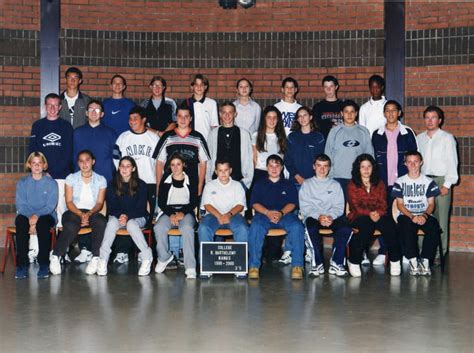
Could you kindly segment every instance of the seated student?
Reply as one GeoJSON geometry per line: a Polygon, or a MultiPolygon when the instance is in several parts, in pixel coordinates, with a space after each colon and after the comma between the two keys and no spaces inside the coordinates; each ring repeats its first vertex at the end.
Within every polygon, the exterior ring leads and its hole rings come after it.
{"type": "Polygon", "coordinates": [[[251,81],[245,78],[242,78],[237,81],[236,87],[238,98],[232,103],[236,106],[237,115],[235,119],[235,125],[243,128],[247,130],[251,135],[257,131],[259,125],[261,114],[261,108],[259,104],[255,102],[252,98],[253,88],[251,81]]]}
{"type": "Polygon", "coordinates": [[[431,275],[430,263],[433,262],[440,239],[440,227],[435,217],[433,217],[433,212],[435,208],[435,199],[440,193],[438,185],[430,178],[420,173],[423,160],[421,154],[417,151],[408,151],[405,155],[405,164],[408,170],[408,174],[398,178],[395,183],[392,190],[392,196],[396,198],[396,202],[399,213],[397,219],[398,223],[397,232],[404,245],[403,249],[404,255],[409,261],[411,275],[431,275]],[[420,228],[426,234],[423,238],[423,242],[421,254],[419,253],[417,232],[420,228]]]}
{"type": "Polygon", "coordinates": [[[359,107],[353,100],[345,100],[342,105],[342,110],[343,122],[330,130],[326,141],[325,154],[328,155],[332,162],[331,177],[340,183],[344,193],[344,197],[347,201],[347,185],[351,178],[351,172],[352,164],[358,155],[365,153],[373,155],[373,148],[369,132],[366,128],[356,123],[359,107]]]}
{"type": "Polygon", "coordinates": [[[304,246],[304,230],[303,226],[294,212],[298,204],[298,198],[296,189],[291,181],[283,178],[281,174],[283,170],[283,159],[279,156],[274,154],[267,157],[267,163],[268,177],[260,180],[254,185],[251,196],[250,202],[256,213],[251,224],[249,234],[249,278],[254,279],[259,279],[259,269],[261,264],[262,250],[265,237],[270,228],[283,228],[287,233],[286,240],[292,243],[292,258],[291,262],[292,266],[291,279],[302,279],[304,262],[303,258],[304,246]]]}
{"type": "Polygon", "coordinates": [[[208,138],[208,144],[211,160],[207,165],[207,173],[206,177],[207,181],[217,178],[213,166],[217,159],[225,159],[230,161],[233,167],[231,176],[233,180],[241,182],[246,189],[250,188],[254,172],[252,160],[253,156],[251,138],[249,132],[244,129],[234,125],[236,114],[236,110],[234,105],[231,101],[226,101],[219,107],[219,113],[222,125],[210,131],[208,138]]]}
{"type": "Polygon", "coordinates": [[[360,265],[363,251],[370,244],[373,239],[373,234],[375,230],[379,230],[383,234],[387,246],[390,259],[390,274],[393,276],[399,276],[401,272],[400,257],[400,251],[394,223],[387,207],[386,188],[384,182],[380,179],[374,158],[367,154],[362,154],[356,158],[353,164],[352,173],[352,179],[348,185],[348,199],[350,210],[348,218],[351,223],[352,227],[358,229],[358,233],[354,234],[351,238],[350,243],[350,254],[348,264],[349,273],[354,277],[361,277],[360,265]]]}
{"type": "Polygon", "coordinates": [[[304,218],[309,237],[308,241],[310,250],[313,252],[312,257],[312,269],[308,276],[316,277],[325,272],[323,263],[322,244],[321,237],[319,231],[321,228],[330,229],[334,232],[334,239],[332,257],[330,262],[329,273],[338,276],[346,276],[348,273],[344,267],[346,246],[350,238],[352,231],[348,225],[344,215],[344,200],[342,188],[338,182],[333,179],[328,177],[331,167],[331,160],[327,155],[321,154],[315,158],[313,165],[315,176],[305,180],[299,192],[299,200],[301,212],[304,218]]]}
{"type": "Polygon", "coordinates": [[[170,251],[168,241],[168,231],[172,228],[178,228],[183,239],[183,246],[185,273],[187,279],[192,279],[196,278],[196,264],[194,246],[194,227],[195,223],[194,210],[198,203],[196,183],[191,184],[190,179],[184,171],[186,164],[185,158],[181,154],[176,152],[170,156],[168,165],[171,172],[167,177],[162,179],[160,187],[160,191],[158,199],[158,205],[163,213],[158,219],[154,229],[157,244],[158,262],[155,268],[155,273],[162,273],[173,260],[174,256],[170,251]]]}
{"type": "Polygon", "coordinates": [[[16,248],[17,266],[15,274],[15,278],[20,279],[27,278],[28,274],[29,258],[28,260],[29,241],[30,235],[37,235],[39,246],[38,261],[39,265],[38,278],[47,278],[49,274],[48,270],[51,239],[50,228],[54,226],[56,222],[56,214],[55,210],[58,200],[58,186],[54,180],[43,172],[48,169],[48,164],[44,155],[40,152],[32,152],[28,157],[25,166],[30,170],[31,174],[23,177],[18,181],[16,188],[16,203],[17,215],[15,220],[16,230],[16,248]]]}
{"type": "Polygon", "coordinates": [[[92,249],[93,256],[91,261],[98,263],[99,259],[100,249],[107,221],[104,216],[100,213],[104,205],[107,183],[105,178],[92,170],[96,160],[94,156],[89,150],[84,150],[78,153],[77,161],[80,171],[69,175],[66,179],[65,193],[66,203],[68,210],[64,213],[62,218],[63,230],[60,234],[50,260],[50,272],[54,275],[61,274],[61,267],[59,257],[65,255],[70,245],[76,237],[81,227],[91,227],[92,249]]]}
{"type": "Polygon", "coordinates": [[[312,166],[315,157],[324,152],[325,140],[322,134],[316,130],[316,126],[310,108],[303,106],[296,111],[296,118],[293,123],[291,130],[292,130],[287,139],[288,149],[284,157],[285,166],[289,172],[290,176],[290,181],[294,182],[297,189],[302,185],[304,180],[313,176],[314,172],[312,166]]]}
{"type": "Polygon", "coordinates": [[[97,273],[100,277],[107,275],[107,267],[112,245],[116,236],[117,231],[121,228],[126,228],[133,241],[139,249],[142,255],[142,262],[138,272],[138,276],[145,276],[149,274],[153,258],[152,251],[148,245],[142,232],[140,229],[146,225],[148,216],[147,207],[147,186],[139,177],[137,164],[132,157],[127,156],[120,158],[118,170],[113,179],[109,184],[106,193],[107,209],[109,217],[100,249],[100,260],[97,262],[92,260],[85,271],[90,275],[97,273]]]}
{"type": "MultiPolygon", "coordinates": [[[[224,159],[215,161],[217,179],[213,180],[206,184],[202,195],[201,208],[206,211],[206,215],[202,218],[198,230],[199,242],[213,242],[215,233],[219,229],[231,229],[235,242],[247,242],[248,238],[248,226],[246,221],[240,213],[246,208],[245,190],[241,184],[231,178],[232,168],[229,161],[224,159]]],[[[210,276],[201,274],[201,278],[209,278],[210,276]]]]}

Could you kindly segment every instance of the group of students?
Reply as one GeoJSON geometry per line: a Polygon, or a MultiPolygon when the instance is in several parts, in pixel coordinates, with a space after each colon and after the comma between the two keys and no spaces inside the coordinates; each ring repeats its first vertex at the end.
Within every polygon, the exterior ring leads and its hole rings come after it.
{"type": "MultiPolygon", "coordinates": [[[[140,252],[139,276],[149,275],[153,259],[153,253],[142,232],[143,227],[153,227],[158,258],[155,270],[158,274],[174,267],[181,248],[186,278],[196,278],[195,240],[196,214],[200,217],[197,233],[200,241],[214,241],[217,229],[229,227],[235,240],[249,243],[249,278],[258,279],[266,233],[272,228],[283,228],[287,233],[284,244],[269,244],[270,258],[283,247],[280,264],[292,264],[291,276],[295,279],[303,278],[306,246],[306,260],[311,263],[309,276],[324,274],[320,228],[333,230],[334,242],[328,273],[340,276],[361,276],[360,265],[370,245],[375,228],[382,233],[377,261],[383,263],[388,252],[391,275],[400,275],[402,254],[408,259],[411,274],[429,275],[441,232],[447,237],[447,228],[440,227],[434,216],[436,199],[450,197],[451,188],[457,181],[457,157],[454,137],[439,128],[445,116],[439,107],[428,107],[424,113],[427,131],[416,138],[412,129],[398,122],[403,110],[397,102],[383,98],[384,80],[376,74],[368,80],[372,98],[360,108],[354,101],[337,99],[338,81],[331,75],[322,79],[325,98],[311,109],[297,104],[298,82],[289,76],[282,81],[282,101],[262,109],[252,98],[252,83],[243,77],[236,84],[238,99],[220,104],[206,96],[210,84],[204,76],[197,74],[190,85],[193,95],[178,106],[166,96],[166,80],[156,75],[150,82],[151,97],[138,106],[124,96],[127,81],[119,74],[111,79],[112,97],[103,101],[92,100],[79,90],[83,75],[77,67],[66,70],[66,89],[61,96],[50,94],[45,98],[46,117],[33,124],[27,168],[32,172],[20,180],[17,187],[17,261],[16,278],[27,278],[29,241],[37,234],[38,246],[39,279],[61,273],[61,262],[82,227],[91,227],[90,245],[82,240],[80,259],[88,262],[86,274],[106,275],[111,251],[118,229],[125,228],[140,252]],[[50,257],[51,229],[57,225],[62,227],[50,257]],[[169,240],[168,231],[177,227],[181,235],[176,244],[169,240]],[[420,227],[426,235],[419,255],[416,233],[420,227]],[[435,164],[432,175],[437,181],[421,173],[426,164],[435,164]],[[393,199],[400,214],[393,219],[390,209],[393,199]],[[351,253],[346,260],[346,246],[351,253]],[[76,172],[71,173],[73,159],[76,172]],[[440,150],[441,137],[445,146],[440,150]]],[[[124,244],[116,244],[118,255],[131,249],[124,244]]],[[[440,218],[449,218],[449,199],[446,210],[440,218]]]]}

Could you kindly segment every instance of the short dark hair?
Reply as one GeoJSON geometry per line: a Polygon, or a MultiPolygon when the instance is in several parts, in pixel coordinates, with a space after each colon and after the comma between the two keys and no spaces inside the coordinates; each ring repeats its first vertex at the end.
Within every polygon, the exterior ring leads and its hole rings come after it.
{"type": "Polygon", "coordinates": [[[318,161],[325,162],[329,162],[329,166],[333,165],[332,164],[332,162],[329,156],[328,155],[323,153],[318,155],[314,158],[313,165],[318,161]]]}
{"type": "Polygon", "coordinates": [[[229,106],[233,107],[234,111],[236,111],[236,107],[232,101],[229,101],[228,100],[224,101],[221,105],[220,103],[219,109],[225,106],[229,106]]]}
{"type": "Polygon", "coordinates": [[[44,99],[44,103],[46,104],[47,100],[50,99],[59,99],[57,100],[61,101],[61,99],[59,95],[55,93],[50,93],[46,95],[44,99]]]}
{"type": "Polygon", "coordinates": [[[220,164],[228,164],[229,168],[233,168],[232,167],[231,161],[227,158],[218,158],[220,159],[216,159],[215,164],[214,164],[216,169],[217,169],[217,165],[220,164]]]}
{"type": "Polygon", "coordinates": [[[328,75],[324,77],[321,82],[322,82],[322,86],[324,86],[324,82],[332,82],[336,85],[334,86],[339,86],[339,83],[336,77],[332,75],[328,75]]]}
{"type": "Polygon", "coordinates": [[[437,106],[435,106],[431,105],[426,108],[423,113],[423,117],[425,117],[426,113],[431,112],[436,112],[438,116],[438,117],[441,121],[441,125],[443,123],[445,118],[443,110],[437,106]]]}
{"type": "Polygon", "coordinates": [[[190,106],[188,105],[187,100],[185,100],[177,107],[176,111],[176,115],[177,115],[179,110],[184,110],[188,111],[192,119],[193,117],[193,112],[190,106]]]}
{"type": "Polygon", "coordinates": [[[162,83],[163,87],[163,91],[165,91],[167,87],[167,83],[165,79],[161,76],[156,75],[155,77],[154,75],[150,81],[149,85],[151,86],[156,81],[160,81],[162,83]]]}
{"type": "Polygon", "coordinates": [[[379,75],[375,74],[369,78],[368,83],[369,87],[371,86],[372,82],[374,82],[378,83],[381,87],[385,87],[385,81],[383,77],[379,75]]]}
{"type": "Polygon", "coordinates": [[[203,82],[206,87],[205,92],[203,93],[207,94],[209,87],[209,80],[204,75],[200,74],[196,74],[193,79],[191,83],[191,87],[192,85],[193,87],[197,80],[199,80],[203,81],[203,82]]]}
{"type": "Polygon", "coordinates": [[[102,102],[96,99],[93,99],[88,103],[87,108],[88,110],[89,108],[92,104],[96,104],[100,106],[102,112],[104,112],[104,108],[102,102]]]}
{"type": "Polygon", "coordinates": [[[271,161],[277,162],[278,163],[282,166],[284,166],[284,162],[282,158],[278,155],[277,154],[273,154],[269,156],[266,161],[266,165],[268,166],[271,161]]]}
{"type": "Polygon", "coordinates": [[[85,149],[87,150],[81,150],[77,155],[77,160],[79,160],[79,156],[83,154],[85,154],[89,155],[92,160],[96,160],[96,159],[93,153],[92,152],[92,151],[85,149]]]}
{"type": "Polygon", "coordinates": [[[384,112],[388,104],[394,105],[396,106],[398,111],[402,111],[402,107],[400,103],[398,101],[391,99],[392,100],[388,100],[384,105],[384,112]]]}
{"type": "Polygon", "coordinates": [[[422,154],[418,151],[414,150],[409,150],[411,151],[407,151],[404,155],[404,161],[406,161],[406,159],[410,156],[418,156],[420,159],[420,161],[424,161],[423,160],[422,154]]]}
{"type": "Polygon", "coordinates": [[[299,89],[299,86],[297,80],[292,77],[287,77],[282,80],[282,82],[281,87],[284,88],[287,82],[288,83],[293,83],[294,87],[297,89],[299,89]]]}
{"type": "Polygon", "coordinates": [[[112,84],[114,79],[116,78],[120,78],[123,82],[123,83],[126,87],[127,83],[126,80],[123,76],[119,74],[115,74],[114,77],[113,75],[110,81],[110,84],[112,84]]]}
{"type": "Polygon", "coordinates": [[[77,74],[80,80],[84,79],[83,78],[83,75],[81,70],[79,68],[75,67],[70,67],[66,70],[65,75],[65,77],[67,77],[69,73],[73,73],[77,74]]]}
{"type": "Polygon", "coordinates": [[[360,108],[359,107],[359,106],[355,101],[351,100],[346,100],[342,103],[341,110],[342,112],[346,107],[351,106],[358,112],[360,108]]]}
{"type": "Polygon", "coordinates": [[[146,113],[144,108],[140,106],[135,106],[130,110],[129,115],[129,116],[133,114],[138,114],[142,119],[145,118],[146,118],[146,113]]]}

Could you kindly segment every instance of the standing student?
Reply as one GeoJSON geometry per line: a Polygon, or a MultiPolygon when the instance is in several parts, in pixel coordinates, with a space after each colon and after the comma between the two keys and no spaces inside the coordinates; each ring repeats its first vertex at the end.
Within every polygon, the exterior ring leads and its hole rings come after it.
{"type": "Polygon", "coordinates": [[[167,87],[167,82],[162,76],[154,76],[150,81],[149,85],[152,95],[149,99],[144,100],[140,105],[144,108],[148,126],[151,132],[156,133],[160,138],[166,131],[172,131],[176,126],[175,120],[176,104],[172,99],[166,97],[165,95],[167,87]]]}
{"type": "Polygon", "coordinates": [[[201,74],[196,74],[191,83],[192,96],[185,101],[185,103],[191,112],[192,120],[192,129],[200,133],[204,138],[207,141],[208,136],[211,129],[219,125],[218,118],[218,110],[217,101],[206,96],[209,89],[209,82],[207,78],[201,74]]]}
{"type": "Polygon", "coordinates": [[[80,69],[76,67],[70,67],[65,71],[66,83],[66,90],[62,93],[60,97],[62,101],[61,104],[60,117],[69,122],[74,129],[85,124],[86,122],[86,112],[89,101],[90,102],[91,98],[80,90],[80,86],[83,82],[83,75],[80,69]]]}
{"type": "Polygon", "coordinates": [[[112,93],[112,97],[103,100],[104,114],[102,121],[103,124],[113,129],[118,137],[123,132],[130,130],[128,122],[130,110],[135,107],[135,103],[130,99],[125,97],[124,93],[127,87],[126,79],[121,75],[116,75],[112,76],[110,83],[112,93]]]}
{"type": "Polygon", "coordinates": [[[372,75],[368,80],[371,97],[369,100],[361,106],[359,113],[359,124],[366,127],[371,135],[375,131],[385,125],[386,121],[384,114],[384,107],[387,100],[383,95],[385,87],[385,80],[381,76],[377,75],[372,75]]]}
{"type": "Polygon", "coordinates": [[[233,102],[236,108],[237,115],[235,119],[235,125],[242,128],[246,129],[251,135],[258,130],[261,114],[261,108],[259,104],[255,102],[252,98],[253,89],[253,85],[251,81],[245,78],[242,78],[237,81],[236,88],[238,98],[233,102]]]}
{"type": "Polygon", "coordinates": [[[343,119],[342,114],[342,100],[338,99],[337,94],[339,87],[339,83],[337,78],[331,75],[327,75],[322,80],[322,85],[325,97],[325,98],[313,106],[313,117],[323,136],[327,139],[329,133],[332,128],[338,125],[342,124],[343,119]]]}
{"type": "Polygon", "coordinates": [[[458,181],[458,157],[455,138],[449,133],[442,129],[441,126],[444,122],[444,114],[443,110],[435,106],[430,106],[425,109],[423,114],[426,130],[417,137],[419,148],[424,160],[422,167],[422,173],[432,178],[440,187],[440,194],[435,200],[436,208],[435,206],[434,216],[438,221],[442,231],[441,238],[443,250],[446,254],[449,250],[449,219],[451,210],[452,192],[452,188],[458,181]]]}
{"type": "Polygon", "coordinates": [[[276,103],[275,106],[281,113],[286,135],[289,134],[294,121],[296,116],[296,111],[302,106],[296,100],[296,96],[299,90],[298,82],[294,78],[290,77],[286,77],[282,82],[281,89],[282,94],[282,98],[280,102],[276,103]]]}
{"type": "Polygon", "coordinates": [[[136,162],[132,157],[126,156],[120,159],[118,170],[113,179],[108,185],[106,193],[107,209],[109,216],[102,243],[100,249],[100,258],[98,262],[91,261],[86,270],[89,275],[96,274],[104,277],[107,273],[107,267],[112,245],[116,236],[117,231],[121,228],[126,228],[131,238],[140,251],[142,258],[142,262],[138,272],[138,276],[145,276],[149,274],[151,265],[153,260],[152,250],[148,245],[141,229],[147,223],[148,213],[146,209],[147,199],[147,188],[145,182],[140,179],[136,162]]]}
{"type": "Polygon", "coordinates": [[[39,268],[37,275],[38,278],[47,278],[49,275],[48,267],[49,263],[49,255],[51,240],[50,228],[54,226],[56,222],[56,216],[55,209],[58,198],[58,187],[55,181],[43,172],[48,169],[48,164],[44,155],[40,152],[32,152],[28,157],[25,166],[32,174],[22,177],[18,182],[16,188],[16,203],[17,215],[15,220],[16,230],[16,251],[17,265],[15,274],[15,278],[20,279],[28,277],[28,268],[29,262],[28,257],[29,241],[30,235],[37,235],[39,246],[38,258],[39,268]]]}

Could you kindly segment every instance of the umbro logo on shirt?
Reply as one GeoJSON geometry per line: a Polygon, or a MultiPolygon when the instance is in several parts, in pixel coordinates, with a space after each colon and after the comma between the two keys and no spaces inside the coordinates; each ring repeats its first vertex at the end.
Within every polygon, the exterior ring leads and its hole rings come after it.
{"type": "Polygon", "coordinates": [[[119,113],[121,111],[119,110],[118,111],[114,111],[110,112],[113,114],[111,115],[115,115],[119,113]]]}
{"type": "Polygon", "coordinates": [[[55,142],[61,139],[61,136],[55,133],[49,133],[49,134],[43,137],[43,139],[49,142],[55,142]]]}

